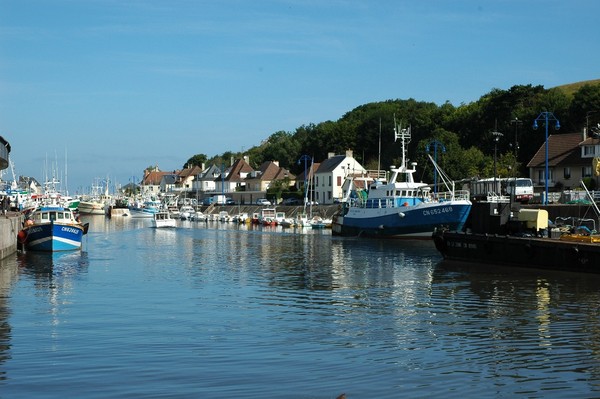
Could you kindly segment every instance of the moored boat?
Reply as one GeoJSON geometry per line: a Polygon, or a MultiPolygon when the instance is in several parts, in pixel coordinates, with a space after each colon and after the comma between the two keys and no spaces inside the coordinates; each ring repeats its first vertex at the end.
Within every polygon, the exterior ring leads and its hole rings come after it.
{"type": "Polygon", "coordinates": [[[413,175],[416,171],[414,161],[409,169],[405,148],[410,141],[410,128],[396,132],[396,138],[402,139],[402,163],[400,167],[391,166],[391,177],[387,180],[380,171],[366,176],[347,176],[347,196],[341,210],[333,217],[332,234],[344,236],[361,236],[392,238],[413,238],[430,239],[435,227],[446,226],[452,229],[461,229],[467,218],[471,205],[468,191],[457,191],[454,186],[454,182],[450,181],[434,160],[430,159],[448,191],[441,193],[431,191],[432,185],[414,181],[413,175]]]}
{"type": "Polygon", "coordinates": [[[83,214],[98,215],[105,215],[107,207],[106,203],[99,200],[95,198],[88,198],[90,199],[80,201],[78,208],[79,212],[83,214]]]}
{"type": "Polygon", "coordinates": [[[533,209],[520,210],[513,207],[508,203],[495,203],[483,202],[473,204],[471,215],[467,223],[468,229],[454,231],[444,228],[436,230],[432,235],[436,247],[445,259],[454,261],[533,268],[592,273],[600,273],[600,236],[595,232],[595,228],[590,229],[587,234],[577,226],[560,226],[557,222],[550,224],[547,211],[542,209],[537,210],[533,209]]]}
{"type": "Polygon", "coordinates": [[[87,234],[88,224],[83,224],[76,219],[71,209],[60,206],[42,206],[31,213],[25,222],[25,226],[18,234],[18,240],[26,249],[40,251],[63,251],[80,249],[82,244],[82,239],[83,235],[87,234]]]}
{"type": "Polygon", "coordinates": [[[170,212],[166,211],[157,211],[153,216],[152,223],[152,227],[157,228],[173,228],[177,227],[176,220],[171,217],[170,212]]]}

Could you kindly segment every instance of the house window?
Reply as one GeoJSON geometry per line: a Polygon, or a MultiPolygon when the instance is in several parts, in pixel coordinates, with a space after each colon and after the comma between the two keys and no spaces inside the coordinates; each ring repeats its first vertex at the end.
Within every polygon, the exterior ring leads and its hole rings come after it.
{"type": "Polygon", "coordinates": [[[328,191],[328,199],[331,200],[332,198],[332,192],[330,191],[328,191]]]}
{"type": "Polygon", "coordinates": [[[339,188],[342,184],[342,178],[341,176],[337,176],[337,185],[339,188]]]}
{"type": "Polygon", "coordinates": [[[570,167],[565,167],[564,170],[564,175],[563,173],[564,179],[570,179],[571,177],[571,172],[570,167]]]}
{"type": "Polygon", "coordinates": [[[543,182],[545,181],[544,174],[545,176],[544,169],[541,169],[539,170],[538,171],[538,182],[543,182]]]}
{"type": "Polygon", "coordinates": [[[584,166],[582,169],[582,177],[591,177],[592,175],[592,167],[590,166],[584,166]]]}
{"type": "Polygon", "coordinates": [[[315,176],[315,186],[318,186],[319,184],[319,180],[318,176],[315,176]]]}
{"type": "Polygon", "coordinates": [[[594,155],[595,153],[595,146],[584,146],[584,155],[594,155]]]}

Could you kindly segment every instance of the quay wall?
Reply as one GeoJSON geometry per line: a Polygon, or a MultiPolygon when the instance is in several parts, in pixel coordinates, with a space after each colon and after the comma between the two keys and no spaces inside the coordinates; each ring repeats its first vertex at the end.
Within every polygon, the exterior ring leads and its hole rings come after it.
{"type": "Polygon", "coordinates": [[[23,216],[19,213],[11,212],[5,216],[4,215],[0,216],[0,259],[3,259],[17,251],[17,235],[23,224],[23,216]]]}

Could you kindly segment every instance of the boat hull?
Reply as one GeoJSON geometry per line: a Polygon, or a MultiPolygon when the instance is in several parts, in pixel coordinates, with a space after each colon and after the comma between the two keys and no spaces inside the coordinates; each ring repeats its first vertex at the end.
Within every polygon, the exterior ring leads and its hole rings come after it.
{"type": "Polygon", "coordinates": [[[89,202],[81,201],[78,206],[78,209],[81,214],[104,215],[106,214],[105,205],[105,204],[93,202],[89,202]]]}
{"type": "Polygon", "coordinates": [[[82,240],[85,230],[85,226],[59,223],[48,223],[24,227],[22,235],[25,247],[29,250],[40,251],[67,251],[80,249],[82,244],[82,240]]]}
{"type": "Polygon", "coordinates": [[[466,221],[471,207],[470,201],[450,201],[446,202],[423,204],[409,207],[375,208],[348,208],[346,215],[338,215],[333,219],[332,234],[343,236],[360,236],[390,238],[413,238],[430,239],[432,233],[437,227],[444,226],[452,230],[460,230],[466,221]]]}
{"type": "Polygon", "coordinates": [[[145,208],[129,208],[129,213],[132,218],[153,218],[154,214],[158,212],[159,211],[155,209],[145,208]]]}
{"type": "Polygon", "coordinates": [[[600,273],[600,243],[566,241],[555,238],[525,237],[508,236],[440,230],[433,233],[432,237],[436,247],[445,259],[466,262],[475,262],[481,264],[493,264],[509,266],[592,273],[600,273]]]}

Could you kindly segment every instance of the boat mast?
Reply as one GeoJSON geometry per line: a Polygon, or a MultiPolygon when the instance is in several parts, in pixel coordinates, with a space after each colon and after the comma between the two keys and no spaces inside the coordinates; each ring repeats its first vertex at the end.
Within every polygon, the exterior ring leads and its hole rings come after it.
{"type": "Polygon", "coordinates": [[[402,141],[402,158],[401,171],[406,172],[407,170],[407,161],[406,156],[407,150],[406,146],[407,146],[411,139],[411,130],[410,125],[407,129],[402,129],[401,125],[396,124],[395,114],[394,117],[394,124],[395,142],[399,137],[402,141]]]}
{"type": "MultiPolygon", "coordinates": [[[[378,174],[381,169],[381,129],[382,131],[381,124],[381,119],[380,117],[379,124],[379,142],[378,155],[379,153],[378,162],[378,174]]],[[[395,114],[394,116],[394,125],[395,123],[395,114]]]]}

